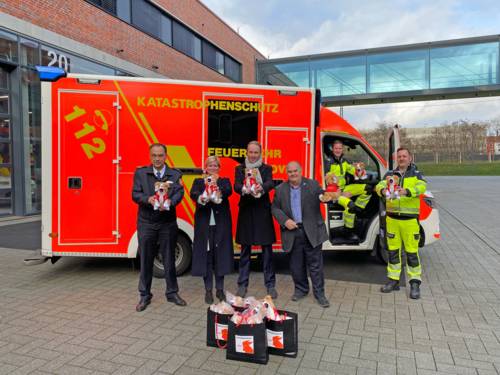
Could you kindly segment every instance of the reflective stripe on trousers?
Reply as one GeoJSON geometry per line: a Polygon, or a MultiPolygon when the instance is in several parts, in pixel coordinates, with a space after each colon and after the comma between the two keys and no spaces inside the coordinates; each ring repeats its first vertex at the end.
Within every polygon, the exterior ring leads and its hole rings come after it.
{"type": "Polygon", "coordinates": [[[387,238],[389,261],[387,267],[387,273],[389,278],[395,280],[399,280],[401,271],[401,250],[404,244],[407,260],[407,271],[409,280],[421,280],[421,265],[418,253],[418,247],[420,236],[419,225],[417,219],[402,220],[386,217],[387,234],[387,238]]]}

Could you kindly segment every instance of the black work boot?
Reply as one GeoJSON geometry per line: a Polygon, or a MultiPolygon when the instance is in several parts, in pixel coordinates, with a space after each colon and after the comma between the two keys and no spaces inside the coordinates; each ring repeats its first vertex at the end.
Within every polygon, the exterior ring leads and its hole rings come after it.
{"type": "Polygon", "coordinates": [[[396,280],[390,279],[385,285],[380,288],[381,292],[385,293],[389,293],[396,290],[396,291],[400,289],[399,282],[400,281],[396,280]]]}
{"type": "Polygon", "coordinates": [[[413,299],[419,299],[420,297],[420,282],[417,280],[411,280],[410,283],[410,298],[413,299]]]}

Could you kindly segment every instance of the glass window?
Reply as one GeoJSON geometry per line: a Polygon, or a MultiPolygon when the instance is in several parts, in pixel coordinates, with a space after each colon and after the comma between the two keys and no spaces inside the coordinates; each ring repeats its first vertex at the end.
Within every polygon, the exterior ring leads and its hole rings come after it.
{"type": "Polygon", "coordinates": [[[172,23],[171,19],[164,15],[161,15],[161,33],[160,37],[163,42],[169,45],[172,45],[172,23]]]}
{"type": "Polygon", "coordinates": [[[5,140],[10,138],[10,120],[7,118],[0,118],[0,140],[5,140]]]}
{"type": "Polygon", "coordinates": [[[18,60],[17,37],[14,35],[0,30],[0,59],[11,61],[16,61],[18,60]]]}
{"type": "Polygon", "coordinates": [[[303,87],[311,87],[309,67],[309,61],[304,61],[302,62],[290,63],[276,64],[275,66],[276,70],[272,69],[270,72],[273,80],[280,82],[281,85],[287,85],[303,87]]]}
{"type": "Polygon", "coordinates": [[[30,69],[22,68],[21,73],[21,90],[22,100],[25,105],[22,109],[22,115],[24,138],[25,161],[24,182],[26,194],[25,196],[27,213],[35,213],[40,211],[41,205],[41,108],[40,110],[41,97],[40,93],[41,87],[37,72],[30,69]]]}
{"type": "Polygon", "coordinates": [[[0,67],[0,89],[8,89],[9,87],[9,73],[0,67]]]}
{"type": "Polygon", "coordinates": [[[368,70],[369,84],[368,93],[383,92],[392,92],[415,90],[422,90],[428,88],[427,74],[426,74],[428,58],[428,50],[417,50],[413,51],[394,52],[372,55],[368,55],[368,70]]]}
{"type": "Polygon", "coordinates": [[[223,74],[225,73],[224,62],[224,54],[218,51],[216,51],[216,68],[215,68],[219,73],[223,74]]]}
{"type": "Polygon", "coordinates": [[[237,82],[241,82],[241,65],[237,62],[228,56],[225,56],[224,67],[225,75],[233,80],[233,81],[237,82]]]}
{"type": "Polygon", "coordinates": [[[28,39],[20,38],[20,57],[19,59],[21,64],[26,65],[34,66],[39,64],[39,60],[38,43],[35,42],[28,39]]]}
{"type": "Polygon", "coordinates": [[[132,23],[139,28],[149,34],[155,37],[160,38],[161,24],[160,18],[161,14],[159,10],[148,2],[144,0],[134,0],[132,3],[132,23]]]}
{"type": "Polygon", "coordinates": [[[182,52],[190,56],[199,61],[201,61],[201,39],[196,36],[188,29],[174,20],[173,25],[173,47],[182,52]]]}
{"type": "Polygon", "coordinates": [[[366,58],[363,56],[357,56],[355,57],[341,57],[311,61],[311,68],[315,83],[315,87],[321,89],[322,96],[336,96],[362,94],[366,93],[366,58]]]}
{"type": "Polygon", "coordinates": [[[131,5],[130,0],[117,0],[116,3],[116,14],[119,18],[128,23],[132,22],[131,21],[131,5]]]}
{"type": "Polygon", "coordinates": [[[52,66],[59,67],[63,69],[68,72],[70,72],[70,66],[71,60],[69,56],[66,52],[60,51],[50,46],[45,46],[41,45],[41,65],[46,66],[52,66]]]}
{"type": "Polygon", "coordinates": [[[111,13],[116,14],[116,1],[118,0],[90,0],[88,1],[111,13]]]}
{"type": "Polygon", "coordinates": [[[7,215],[12,214],[12,200],[11,169],[10,165],[3,164],[2,161],[6,147],[9,147],[9,144],[4,144],[0,143],[0,215],[7,215]]]}
{"type": "Polygon", "coordinates": [[[498,84],[498,72],[499,46],[498,42],[437,48],[431,48],[430,53],[431,60],[430,62],[431,70],[430,79],[431,88],[461,87],[494,84],[498,84]]]}
{"type": "Polygon", "coordinates": [[[57,66],[63,68],[68,72],[75,73],[96,74],[111,75],[115,75],[115,70],[108,67],[59,50],[53,48],[48,46],[42,46],[41,49],[42,61],[42,65],[49,66],[57,66]]]}
{"type": "Polygon", "coordinates": [[[3,93],[0,92],[0,114],[5,114],[9,113],[9,94],[5,92],[3,93]]]}

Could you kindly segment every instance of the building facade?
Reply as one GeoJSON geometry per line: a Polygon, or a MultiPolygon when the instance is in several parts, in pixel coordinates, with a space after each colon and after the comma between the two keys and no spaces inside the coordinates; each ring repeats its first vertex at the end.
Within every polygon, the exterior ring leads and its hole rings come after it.
{"type": "Polygon", "coordinates": [[[40,104],[40,84],[34,68],[36,65],[59,66],[69,72],[114,75],[125,75],[207,81],[246,83],[255,83],[255,60],[265,58],[260,53],[209,9],[197,0],[71,0],[40,1],[36,0],[1,0],[0,5],[0,215],[28,215],[40,212],[41,195],[40,104]]]}

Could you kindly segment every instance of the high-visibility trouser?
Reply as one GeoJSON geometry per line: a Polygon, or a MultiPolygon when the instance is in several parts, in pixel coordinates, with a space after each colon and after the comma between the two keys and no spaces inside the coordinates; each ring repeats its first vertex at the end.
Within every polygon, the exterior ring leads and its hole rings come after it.
{"type": "Polygon", "coordinates": [[[389,260],[387,267],[388,278],[395,280],[399,280],[401,271],[401,251],[403,244],[405,249],[407,261],[407,272],[409,280],[421,280],[421,266],[418,251],[419,240],[420,238],[419,224],[416,218],[405,220],[397,219],[387,216],[386,221],[387,240],[389,260]]]}
{"type": "Polygon", "coordinates": [[[354,228],[355,220],[356,216],[355,213],[349,211],[349,204],[351,200],[355,198],[354,203],[358,208],[364,209],[368,203],[370,199],[371,195],[366,193],[366,184],[350,184],[345,186],[342,192],[349,192],[353,195],[351,198],[340,196],[338,202],[344,209],[344,226],[347,228],[354,228]]]}

